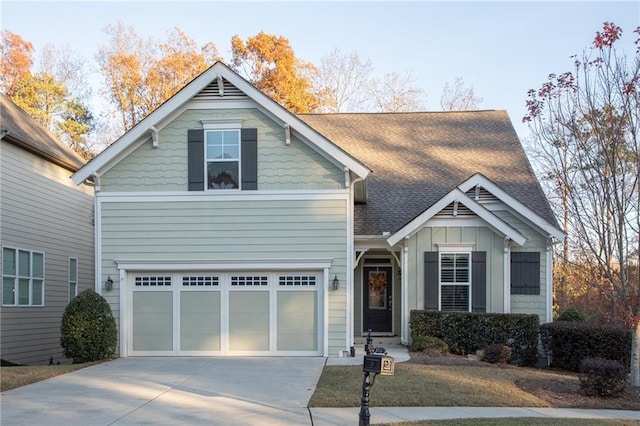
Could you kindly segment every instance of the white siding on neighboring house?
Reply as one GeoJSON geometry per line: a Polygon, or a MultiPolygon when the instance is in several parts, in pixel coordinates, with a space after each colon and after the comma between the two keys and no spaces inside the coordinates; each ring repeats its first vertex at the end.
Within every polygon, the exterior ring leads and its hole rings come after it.
{"type": "Polygon", "coordinates": [[[94,287],[93,208],[93,189],[82,185],[77,187],[69,178],[70,172],[3,140],[0,144],[0,230],[1,244],[5,247],[43,252],[45,256],[45,301],[42,307],[1,306],[1,358],[18,363],[47,363],[52,357],[54,362],[65,362],[60,344],[60,319],[68,301],[68,270],[70,257],[78,259],[78,292],[94,287]]]}

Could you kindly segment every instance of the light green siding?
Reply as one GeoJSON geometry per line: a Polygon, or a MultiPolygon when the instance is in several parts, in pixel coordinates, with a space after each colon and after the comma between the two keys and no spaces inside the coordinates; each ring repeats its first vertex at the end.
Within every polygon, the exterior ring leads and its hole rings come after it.
{"type": "MultiPolygon", "coordinates": [[[[336,193],[336,198],[322,199],[308,195],[268,199],[255,198],[226,200],[221,197],[190,197],[186,192],[184,196],[169,197],[167,201],[136,201],[132,196],[130,202],[119,201],[109,202],[109,197],[99,197],[101,217],[101,264],[103,276],[119,277],[117,262],[130,261],[222,261],[241,261],[247,263],[272,259],[276,262],[282,260],[331,259],[330,280],[337,275],[342,284],[340,290],[329,292],[328,304],[329,320],[329,353],[333,355],[346,348],[346,295],[345,291],[347,244],[347,197],[336,193]]],[[[114,290],[104,294],[111,305],[117,319],[120,315],[119,298],[120,283],[115,279],[114,290]]]]}
{"type": "MultiPolygon", "coordinates": [[[[487,227],[424,227],[407,241],[408,251],[408,305],[409,310],[424,308],[424,251],[438,251],[438,244],[474,244],[474,251],[487,251],[487,312],[504,312],[504,261],[510,262],[509,258],[505,258],[503,238],[487,227]]],[[[546,289],[544,283],[546,272],[546,241],[539,233],[513,215],[505,211],[493,212],[528,239],[523,247],[513,245],[510,251],[540,251],[540,264],[541,290],[540,295],[512,295],[510,301],[512,313],[530,313],[538,314],[543,321],[546,313],[546,289]]]]}
{"type": "Polygon", "coordinates": [[[146,192],[169,191],[186,191],[188,182],[187,177],[187,130],[192,129],[202,129],[202,119],[242,119],[242,128],[258,128],[258,190],[300,190],[339,189],[344,188],[344,172],[293,135],[289,146],[285,144],[285,131],[282,125],[274,122],[256,109],[237,109],[235,110],[187,110],[159,131],[159,142],[157,148],[153,148],[150,138],[101,177],[100,183],[102,191],[117,192],[142,191],[146,192]]]}
{"type": "MultiPolygon", "coordinates": [[[[518,218],[506,211],[499,211],[495,214],[516,229],[527,238],[526,244],[522,247],[517,246],[512,248],[513,252],[523,252],[540,251],[540,276],[543,283],[546,276],[547,270],[547,256],[546,258],[547,244],[546,239],[518,218]]],[[[547,288],[542,284],[540,290],[540,295],[511,295],[511,313],[517,313],[538,314],[542,322],[546,321],[546,312],[547,306],[546,302],[547,294],[547,288]]]]}
{"type": "Polygon", "coordinates": [[[487,251],[487,312],[504,312],[503,298],[504,292],[504,274],[503,270],[504,246],[503,239],[486,227],[424,227],[420,231],[410,238],[407,244],[409,248],[408,255],[408,310],[424,309],[424,251],[438,251],[438,244],[473,244],[475,251],[487,251]]]}

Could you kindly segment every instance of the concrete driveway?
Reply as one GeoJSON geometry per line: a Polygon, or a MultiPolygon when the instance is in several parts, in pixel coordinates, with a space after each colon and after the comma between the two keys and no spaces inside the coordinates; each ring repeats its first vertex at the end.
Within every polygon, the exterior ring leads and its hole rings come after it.
{"type": "Polygon", "coordinates": [[[64,425],[138,425],[142,424],[165,425],[203,424],[244,425],[254,424],[269,425],[310,425],[311,421],[307,405],[316,385],[325,363],[325,358],[315,357],[206,358],[194,357],[167,358],[134,357],[118,359],[3,393],[1,397],[0,423],[4,426],[31,424],[64,425]]]}

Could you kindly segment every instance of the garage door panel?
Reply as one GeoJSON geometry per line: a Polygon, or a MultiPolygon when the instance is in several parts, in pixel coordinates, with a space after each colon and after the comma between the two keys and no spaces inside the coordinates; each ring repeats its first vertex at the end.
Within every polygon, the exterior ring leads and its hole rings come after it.
{"type": "Polygon", "coordinates": [[[211,355],[296,355],[320,355],[322,350],[322,288],[316,284],[321,281],[317,272],[227,272],[204,271],[155,275],[154,273],[131,276],[128,307],[129,316],[126,323],[130,324],[127,340],[128,353],[132,355],[180,355],[184,356],[211,355]],[[183,283],[178,286],[171,283],[183,283]]]}
{"type": "Polygon", "coordinates": [[[164,351],[173,349],[173,293],[169,292],[133,292],[133,318],[132,343],[134,351],[164,351]]]}
{"type": "Polygon", "coordinates": [[[316,351],[318,347],[317,300],[317,293],[308,291],[301,292],[289,291],[279,291],[277,297],[278,301],[277,330],[277,350],[282,351],[316,351]]]}
{"type": "Polygon", "coordinates": [[[232,351],[269,351],[269,291],[231,291],[229,294],[229,349],[232,351]]]}
{"type": "Polygon", "coordinates": [[[220,303],[220,292],[202,291],[186,291],[181,293],[180,300],[180,350],[185,351],[219,351],[221,348],[221,326],[220,303]]]}

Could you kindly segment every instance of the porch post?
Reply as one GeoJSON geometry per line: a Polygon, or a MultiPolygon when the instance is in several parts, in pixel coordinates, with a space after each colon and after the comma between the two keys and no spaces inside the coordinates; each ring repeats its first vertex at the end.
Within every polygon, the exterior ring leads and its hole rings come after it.
{"type": "Polygon", "coordinates": [[[402,269],[401,272],[401,286],[402,290],[401,307],[401,313],[402,317],[401,326],[401,343],[407,345],[409,342],[409,322],[408,299],[408,247],[403,243],[401,254],[402,269]]]}

